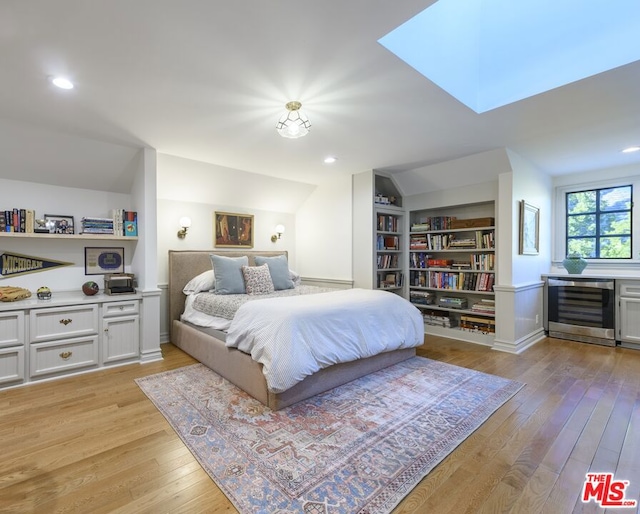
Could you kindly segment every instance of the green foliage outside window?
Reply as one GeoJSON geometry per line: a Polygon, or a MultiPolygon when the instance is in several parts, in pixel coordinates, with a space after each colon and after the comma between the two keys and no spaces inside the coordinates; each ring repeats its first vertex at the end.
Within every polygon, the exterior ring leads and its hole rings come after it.
{"type": "Polygon", "coordinates": [[[631,259],[632,237],[631,210],[633,205],[632,198],[632,185],[606,188],[566,193],[567,233],[566,248],[568,254],[576,253],[587,259],[631,259]]]}

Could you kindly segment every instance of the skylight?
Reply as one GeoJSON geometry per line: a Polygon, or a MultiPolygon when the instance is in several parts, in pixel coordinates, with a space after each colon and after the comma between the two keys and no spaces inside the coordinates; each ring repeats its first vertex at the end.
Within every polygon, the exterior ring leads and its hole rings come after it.
{"type": "Polygon", "coordinates": [[[636,0],[440,0],[380,39],[379,43],[433,82],[477,113],[485,112],[632,62],[640,59],[640,45],[637,38],[640,33],[640,2],[636,0]]]}

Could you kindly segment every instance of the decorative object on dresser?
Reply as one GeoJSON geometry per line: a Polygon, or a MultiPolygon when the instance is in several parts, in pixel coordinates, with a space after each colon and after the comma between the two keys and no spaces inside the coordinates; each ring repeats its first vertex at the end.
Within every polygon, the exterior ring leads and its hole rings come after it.
{"type": "Polygon", "coordinates": [[[11,302],[25,299],[31,297],[31,292],[27,289],[19,287],[9,286],[0,286],[0,301],[5,302],[11,302]]]}
{"type": "Polygon", "coordinates": [[[45,286],[42,286],[37,289],[37,298],[40,300],[50,300],[52,297],[52,293],[49,287],[45,286]]]}
{"type": "Polygon", "coordinates": [[[135,279],[134,274],[128,273],[119,273],[117,274],[105,274],[104,279],[104,290],[107,295],[127,294],[131,294],[135,292],[135,279]]]}
{"type": "Polygon", "coordinates": [[[137,379],[137,383],[168,421],[205,470],[242,514],[257,512],[327,512],[327,504],[332,512],[389,513],[427,474],[498,409],[522,388],[523,384],[499,377],[420,357],[415,357],[340,386],[279,411],[272,411],[200,363],[137,379]]]}
{"type": "Polygon", "coordinates": [[[108,247],[85,247],[85,275],[98,275],[108,273],[123,273],[125,268],[124,251],[123,247],[118,248],[108,247]]]}
{"type": "Polygon", "coordinates": [[[520,222],[519,245],[519,253],[522,255],[537,255],[539,252],[539,208],[532,206],[523,199],[520,203],[520,222]]]}
{"type": "Polygon", "coordinates": [[[253,215],[221,212],[214,212],[214,237],[215,247],[232,247],[253,248],[253,215]]]}
{"type": "Polygon", "coordinates": [[[92,281],[87,281],[89,282],[86,282],[82,285],[82,289],[83,293],[87,296],[92,296],[98,293],[99,289],[99,287],[97,283],[92,281]]]}

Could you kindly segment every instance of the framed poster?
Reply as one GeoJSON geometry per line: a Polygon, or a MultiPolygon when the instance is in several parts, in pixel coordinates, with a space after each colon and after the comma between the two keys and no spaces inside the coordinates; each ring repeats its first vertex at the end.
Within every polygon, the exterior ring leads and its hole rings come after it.
{"type": "Polygon", "coordinates": [[[215,247],[253,248],[253,215],[219,212],[214,212],[214,241],[215,247]]]}
{"type": "Polygon", "coordinates": [[[520,244],[519,253],[523,255],[537,255],[539,252],[539,208],[533,206],[522,200],[520,203],[520,244]]]}
{"type": "Polygon", "coordinates": [[[85,247],[85,275],[96,275],[110,273],[124,273],[124,248],[89,247],[85,247]]]}
{"type": "Polygon", "coordinates": [[[45,226],[49,229],[49,233],[56,234],[74,234],[74,216],[62,215],[45,214],[44,217],[45,222],[45,226]]]}

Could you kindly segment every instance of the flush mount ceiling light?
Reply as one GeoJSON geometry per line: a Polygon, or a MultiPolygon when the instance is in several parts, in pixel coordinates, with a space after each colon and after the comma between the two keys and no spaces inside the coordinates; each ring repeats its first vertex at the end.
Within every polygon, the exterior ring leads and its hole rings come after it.
{"type": "Polygon", "coordinates": [[[69,90],[74,88],[74,84],[68,79],[64,77],[54,77],[50,80],[56,87],[69,90]]]}
{"type": "Polygon", "coordinates": [[[640,151],[640,146],[631,146],[622,150],[622,153],[631,153],[635,152],[640,151]]]}
{"type": "Polygon", "coordinates": [[[297,138],[305,136],[309,131],[311,125],[308,118],[300,109],[302,104],[297,101],[291,101],[286,104],[287,112],[282,115],[276,126],[277,131],[282,137],[289,138],[297,138]]]}

